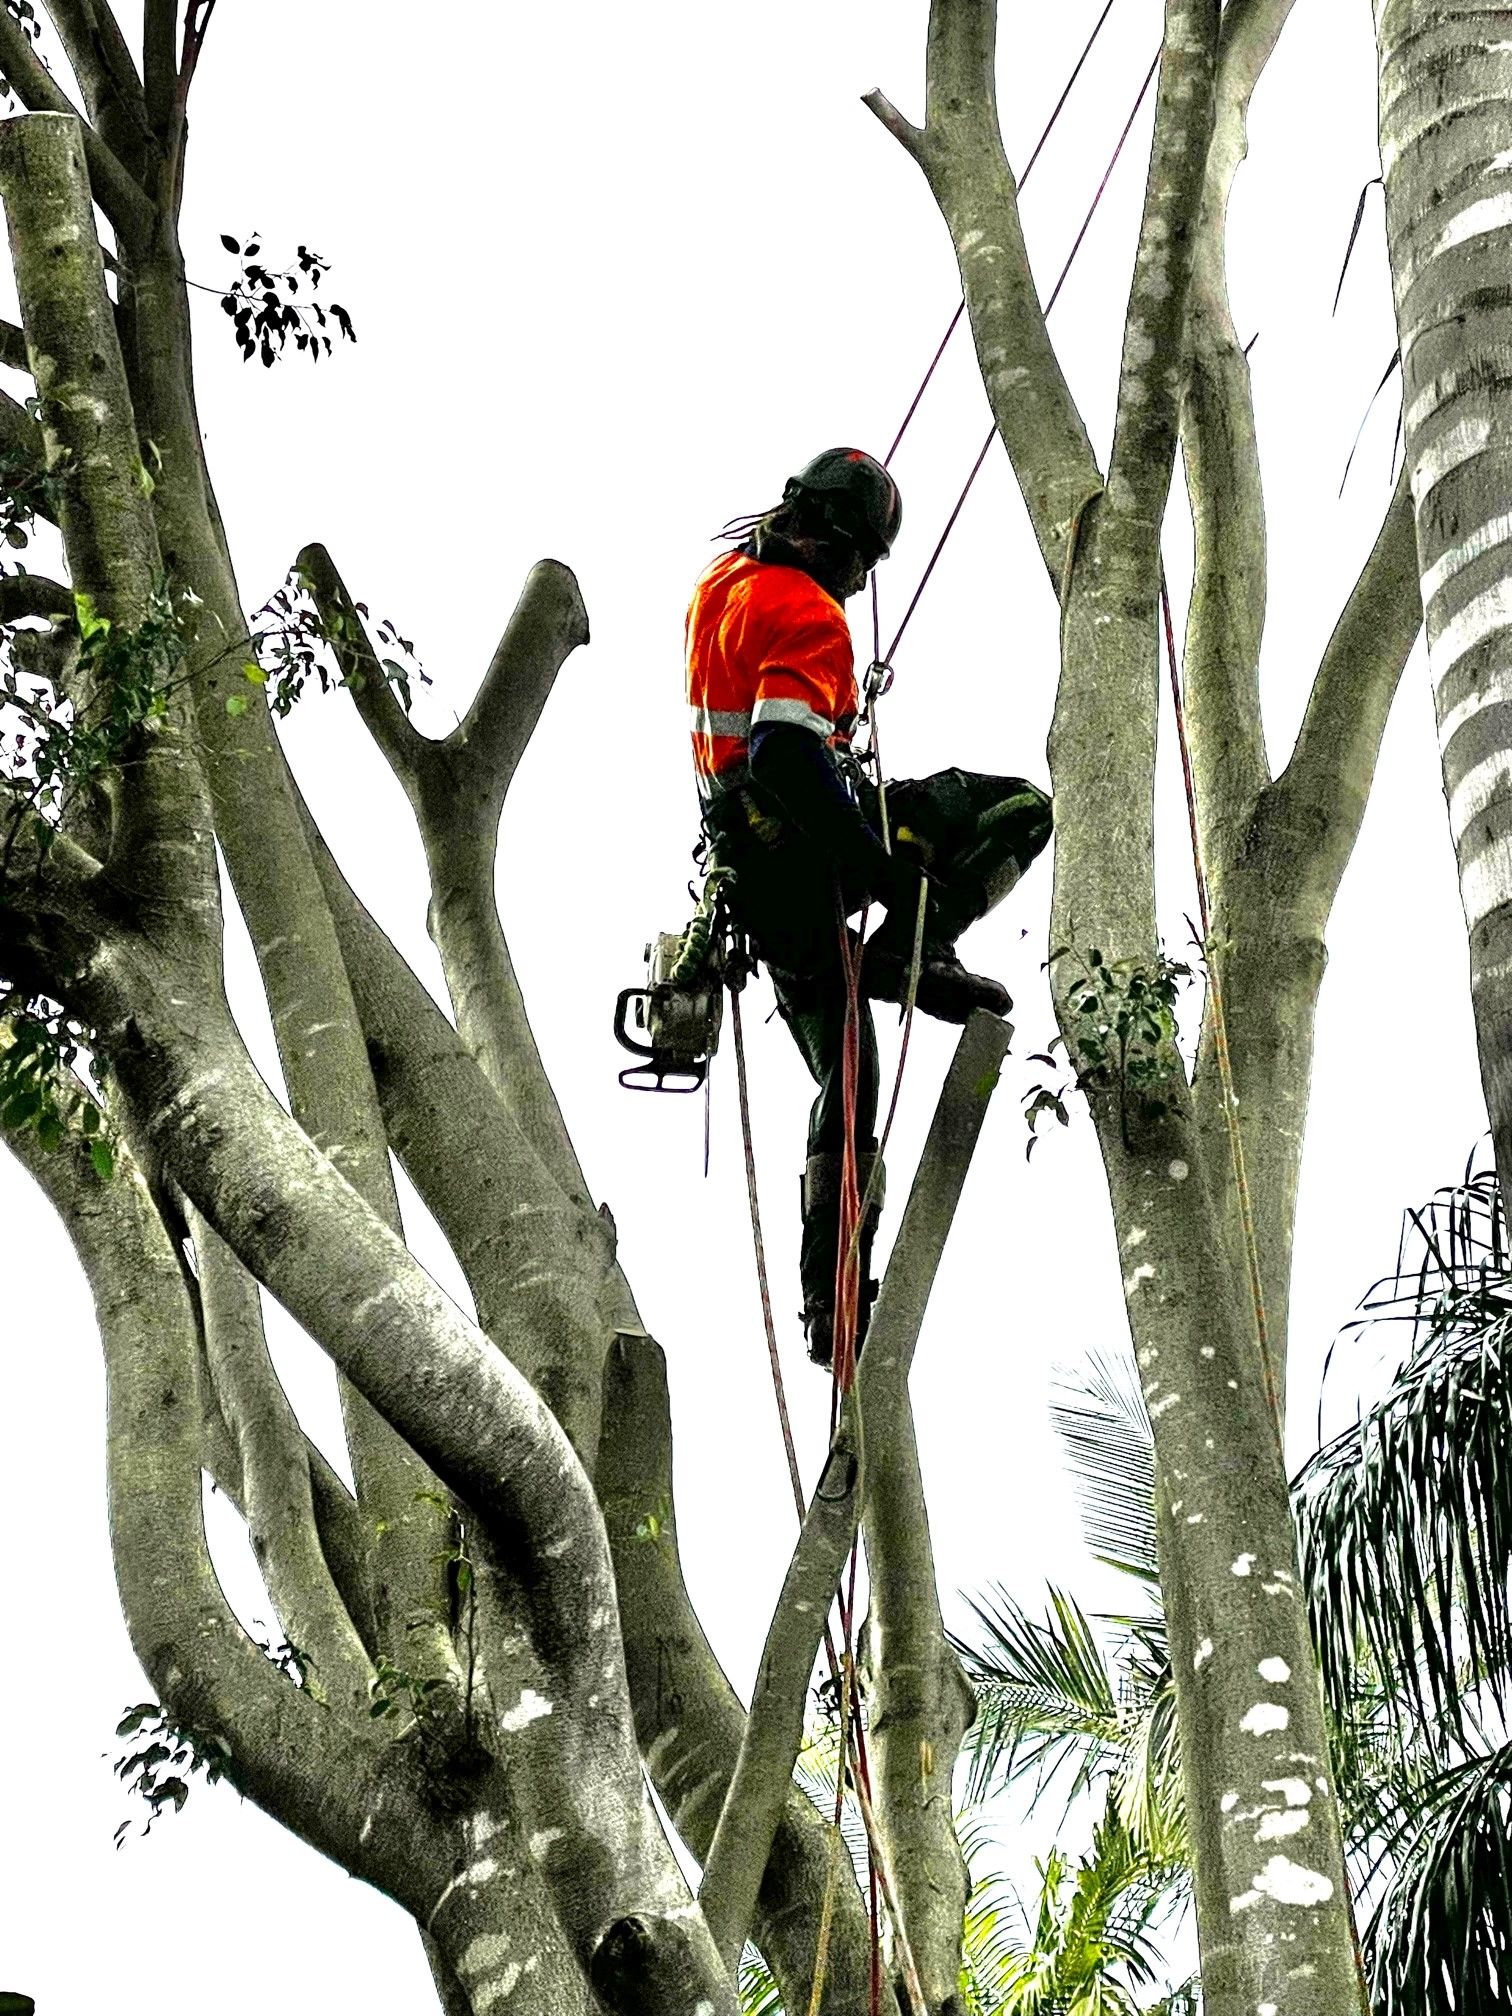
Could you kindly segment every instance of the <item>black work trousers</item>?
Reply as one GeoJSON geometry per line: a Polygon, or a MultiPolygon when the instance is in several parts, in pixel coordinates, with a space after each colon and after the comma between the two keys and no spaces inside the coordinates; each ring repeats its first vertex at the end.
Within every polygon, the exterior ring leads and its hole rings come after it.
{"type": "MultiPolygon", "coordinates": [[[[834,866],[784,820],[748,817],[755,802],[746,792],[721,802],[713,836],[716,859],[736,872],[730,902],[733,918],[771,972],[779,1009],[818,1087],[808,1127],[808,1154],[836,1153],[844,1147],[843,1063],[846,993],[840,949],[842,927],[854,954],[860,950],[856,933],[842,920],[860,909],[865,892],[841,887],[834,866]]],[[[950,769],[922,779],[901,781],[886,788],[887,821],[895,842],[915,851],[938,893],[925,925],[931,947],[942,950],[1006,894],[1048,842],[1052,826],[1049,798],[1025,780],[950,769]]],[[[854,1142],[861,1153],[875,1146],[879,1082],[875,1030],[869,1005],[862,999],[854,1142]]],[[[875,831],[882,830],[878,794],[866,789],[861,809],[875,831]]],[[[915,919],[891,919],[890,928],[910,947],[915,919]]]]}

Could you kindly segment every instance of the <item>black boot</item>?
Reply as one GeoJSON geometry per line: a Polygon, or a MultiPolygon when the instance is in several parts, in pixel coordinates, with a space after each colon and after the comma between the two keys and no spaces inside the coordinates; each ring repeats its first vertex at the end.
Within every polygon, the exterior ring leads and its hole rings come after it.
{"type": "MultiPolygon", "coordinates": [[[[968,972],[956,953],[955,940],[992,907],[1004,891],[977,874],[956,869],[947,882],[931,881],[915,998],[919,1012],[953,1023],[964,1023],[978,1007],[998,1016],[1006,1015],[1014,1005],[1007,989],[993,979],[968,972]]],[[[893,909],[864,948],[861,989],[869,998],[905,1002],[913,957],[914,920],[893,909]]],[[[999,866],[995,881],[1007,880],[1004,867],[999,866]]],[[[1016,880],[1017,871],[1009,862],[1005,867],[1016,880]]]]}
{"type": "MultiPolygon", "coordinates": [[[[839,1253],[839,1221],[842,1156],[833,1152],[810,1155],[801,1184],[802,1222],[800,1277],[804,1295],[803,1320],[811,1361],[828,1368],[833,1362],[835,1283],[839,1253]]],[[[858,1356],[879,1284],[870,1278],[871,1256],[885,1194],[885,1174],[878,1173],[863,1221],[858,1251],[860,1274],[856,1347],[858,1356]]],[[[865,1198],[877,1160],[874,1148],[857,1154],[857,1178],[860,1195],[865,1198]]]]}

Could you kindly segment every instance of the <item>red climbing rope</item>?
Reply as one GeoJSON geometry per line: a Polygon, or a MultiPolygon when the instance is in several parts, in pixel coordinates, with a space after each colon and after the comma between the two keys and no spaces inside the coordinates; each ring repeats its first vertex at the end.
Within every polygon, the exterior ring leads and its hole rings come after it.
{"type": "MultiPolygon", "coordinates": [[[[854,1386],[862,1295],[860,1242],[895,1116],[908,1054],[922,952],[927,886],[921,879],[898,1062],[887,1113],[865,1190],[860,1184],[855,1132],[860,1062],[860,973],[866,914],[855,938],[839,918],[839,962],[845,991],[845,1022],[842,1045],[842,1150],[833,1328],[830,1441],[834,1441],[844,1397],[854,1386]]],[[[882,1985],[879,1898],[892,1924],[903,1981],[916,2016],[926,2016],[923,1993],[872,1806],[872,1785],[855,1661],[854,1622],[860,1536],[852,1544],[844,1588],[838,1594],[842,1642],[838,1653],[828,1621],[824,1628],[824,1651],[838,1700],[840,1736],[832,1842],[808,2013],[817,2016],[823,1993],[831,1933],[846,1775],[849,1766],[865,1830],[867,1849],[871,2016],[880,2016],[882,1985]]],[[[806,1508],[779,1357],[761,1228],[739,993],[732,993],[732,1013],[749,1207],[765,1334],[794,1503],[801,1525],[806,1508]]],[[[996,427],[987,435],[884,656],[875,573],[872,579],[873,662],[864,713],[869,732],[867,756],[883,792],[875,706],[891,679],[891,663],[991,447],[996,427]]],[[[1060,295],[1158,68],[1157,54],[1043,312],[1048,316],[1060,295]]],[[[1114,0],[1106,1],[1019,179],[1026,185],[1112,10],[1114,0]]],[[[965,299],[958,304],[883,460],[890,465],[965,312],[965,299]]],[[[884,794],[881,807],[885,844],[891,847],[884,794]]],[[[1206,937],[1206,901],[1198,859],[1201,896],[1206,937]]]]}
{"type": "Polygon", "coordinates": [[[1190,754],[1168,586],[1162,566],[1159,591],[1175,723],[1181,759],[1198,900],[1203,955],[1207,970],[1210,1010],[1220,1091],[1237,1200],[1263,1380],[1278,1444],[1281,1438],[1280,1414],[1256,1232],[1227,1029],[1225,1005],[1217,947],[1212,937],[1207,879],[1202,854],[1194,774],[1190,754]]]}

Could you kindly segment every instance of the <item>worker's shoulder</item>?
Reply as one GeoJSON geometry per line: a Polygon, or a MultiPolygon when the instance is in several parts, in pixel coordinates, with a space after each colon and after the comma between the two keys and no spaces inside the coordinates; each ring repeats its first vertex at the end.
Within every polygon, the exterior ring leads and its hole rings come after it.
{"type": "Polygon", "coordinates": [[[720,557],[701,577],[694,595],[697,600],[715,599],[749,617],[830,629],[849,638],[849,628],[842,605],[802,569],[757,559],[737,549],[720,557]]]}

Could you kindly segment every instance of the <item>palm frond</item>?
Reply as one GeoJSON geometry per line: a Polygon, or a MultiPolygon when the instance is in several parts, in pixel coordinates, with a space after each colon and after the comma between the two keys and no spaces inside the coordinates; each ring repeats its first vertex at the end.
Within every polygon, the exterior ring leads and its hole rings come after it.
{"type": "Polygon", "coordinates": [[[1151,1585],[1157,1582],[1154,1448],[1147,1413],[1132,1363],[1093,1355],[1075,1375],[1063,1375],[1050,1407],[1052,1422],[1065,1447],[1069,1467],[1076,1483],[1083,1529],[1091,1553],[1106,1564],[1151,1585]]]}
{"type": "Polygon", "coordinates": [[[1115,1682],[1091,1624],[1073,1597],[1050,1588],[1045,1623],[1036,1622],[1007,1592],[996,1586],[988,1600],[968,1599],[982,1631],[977,1640],[950,1639],[978,1696],[978,1715],[966,1742],[970,1765],[966,1798],[973,1803],[987,1796],[992,1787],[1036,1769],[1041,1791],[1066,1765],[1074,1765],[1073,1797],[1123,1741],[1115,1682]]]}
{"type": "Polygon", "coordinates": [[[1362,1643],[1424,1723],[1463,1736],[1464,1666],[1502,1707],[1512,1627],[1507,1578],[1512,1567],[1512,1451],[1504,1428],[1512,1402],[1512,1273],[1495,1174],[1481,1171],[1407,1216],[1396,1272],[1367,1295],[1364,1320],[1406,1323],[1409,1349],[1384,1398],[1309,1461],[1296,1481],[1295,1494],[1302,1554],[1326,1683],[1336,1712],[1343,1712],[1350,1691],[1349,1673],[1362,1643]]]}
{"type": "MultiPolygon", "coordinates": [[[[840,1761],[840,1737],[838,1717],[825,1717],[810,1723],[795,1764],[795,1781],[827,1821],[833,1822],[840,1761]]],[[[841,1806],[841,1832],[858,1885],[866,1882],[867,1848],[864,1822],[851,1788],[841,1806]]]]}
{"type": "Polygon", "coordinates": [[[1096,1830],[1090,1851],[1075,1863],[1057,1848],[1039,1866],[1039,1892],[1030,1909],[1006,1877],[995,1875],[974,1889],[967,1915],[967,1944],[961,1996],[974,2016],[1059,2016],[1074,2009],[1081,2016],[1137,2016],[1136,1991],[1153,1983],[1160,1958],[1150,1928],[1170,1907],[1176,1888],[1173,1870],[1156,1866],[1130,1839],[1110,1801],[1096,1830]]]}
{"type": "Polygon", "coordinates": [[[741,2016],[781,2016],[782,2004],[778,1986],[761,1955],[753,1945],[747,1944],[743,1952],[738,1971],[737,1992],[741,2016]]]}
{"type": "Polygon", "coordinates": [[[1505,2010],[1512,1973],[1512,1745],[1470,1758],[1444,1772],[1423,1791],[1421,1808],[1396,1849],[1396,1867],[1366,1931],[1365,1944],[1378,2016],[1498,2016],[1505,2010]]]}

